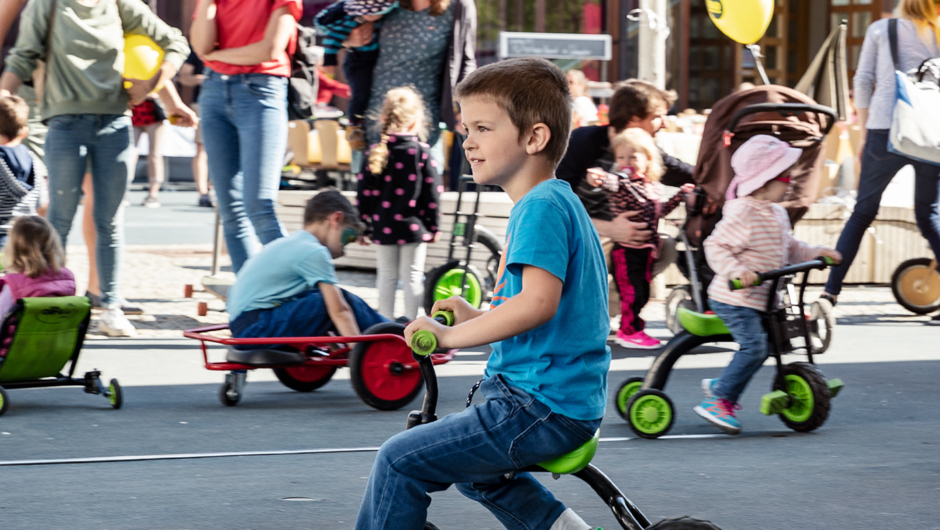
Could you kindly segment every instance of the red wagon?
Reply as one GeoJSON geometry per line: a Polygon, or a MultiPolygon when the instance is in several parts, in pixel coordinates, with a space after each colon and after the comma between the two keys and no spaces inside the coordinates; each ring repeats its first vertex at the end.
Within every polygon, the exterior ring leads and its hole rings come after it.
{"type": "MultiPolygon", "coordinates": [[[[422,389],[422,378],[418,364],[412,357],[412,350],[403,337],[404,325],[389,322],[375,325],[366,330],[363,335],[348,337],[327,336],[323,337],[234,338],[218,334],[229,327],[224,324],[202,327],[184,331],[184,337],[200,340],[206,370],[229,372],[219,392],[220,401],[227,406],[234,406],[240,401],[248,370],[261,369],[272,369],[280,382],[295,391],[310,392],[324,386],[340,367],[349,367],[352,387],[365,404],[380,410],[396,410],[411,402],[422,389]],[[228,346],[225,362],[210,362],[208,355],[208,342],[228,346]]],[[[456,349],[432,355],[434,365],[446,363],[452,359],[456,349]]]]}

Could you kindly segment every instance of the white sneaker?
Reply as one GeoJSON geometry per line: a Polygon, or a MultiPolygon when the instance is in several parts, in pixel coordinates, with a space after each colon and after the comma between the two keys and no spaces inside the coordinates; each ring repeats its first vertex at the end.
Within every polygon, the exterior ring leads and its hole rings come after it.
{"type": "Polygon", "coordinates": [[[133,325],[129,322],[124,313],[119,307],[113,307],[102,313],[98,327],[101,332],[112,337],[132,337],[137,335],[136,330],[133,325]]]}

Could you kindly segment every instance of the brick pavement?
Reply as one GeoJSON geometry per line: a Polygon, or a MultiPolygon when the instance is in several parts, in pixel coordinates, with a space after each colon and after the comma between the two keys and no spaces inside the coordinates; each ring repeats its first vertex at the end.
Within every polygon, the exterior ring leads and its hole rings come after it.
{"type": "MultiPolygon", "coordinates": [[[[141,306],[145,311],[145,315],[129,317],[143,338],[178,338],[184,329],[227,321],[223,303],[207,293],[197,292],[192,299],[184,298],[184,285],[193,284],[198,289],[201,278],[209,273],[211,262],[211,245],[180,245],[158,246],[132,245],[126,249],[123,277],[124,295],[132,304],[141,306]],[[198,301],[207,301],[212,311],[204,317],[197,316],[198,301]]],[[[858,324],[884,322],[926,322],[930,317],[913,315],[896,303],[888,286],[851,286],[844,290],[836,309],[839,324],[858,324]]],[[[374,287],[375,275],[370,271],[340,270],[339,276],[342,286],[361,297],[373,306],[377,306],[377,291],[374,287]]],[[[70,246],[67,251],[69,268],[75,273],[80,293],[84,293],[87,282],[87,257],[83,246],[70,246]]],[[[649,321],[652,327],[662,327],[663,305],[661,300],[654,300],[643,310],[643,317],[649,321]]],[[[107,339],[93,326],[88,339],[107,339]]],[[[233,277],[228,266],[227,256],[223,256],[223,276],[233,277]]],[[[810,287],[808,299],[813,300],[821,291],[821,287],[810,287]]],[[[398,308],[403,308],[399,292],[398,308]]]]}

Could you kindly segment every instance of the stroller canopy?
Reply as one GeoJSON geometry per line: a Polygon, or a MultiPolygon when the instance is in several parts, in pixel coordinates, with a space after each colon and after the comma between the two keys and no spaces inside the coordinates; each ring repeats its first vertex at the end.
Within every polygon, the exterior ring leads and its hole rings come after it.
{"type": "Polygon", "coordinates": [[[761,134],[773,135],[795,147],[803,149],[803,154],[791,172],[791,188],[782,204],[788,211],[792,224],[802,217],[816,199],[819,177],[824,165],[823,138],[834,122],[833,115],[821,112],[807,111],[784,115],[770,107],[765,110],[742,117],[736,124],[731,124],[737,112],[753,105],[770,104],[792,104],[815,105],[815,101],[803,94],[787,87],[768,85],[737,93],[724,98],[714,106],[705,125],[697,163],[692,178],[706,191],[708,199],[706,210],[720,208],[724,201],[725,193],[734,175],[730,160],[737,148],[751,137],[761,134]]]}

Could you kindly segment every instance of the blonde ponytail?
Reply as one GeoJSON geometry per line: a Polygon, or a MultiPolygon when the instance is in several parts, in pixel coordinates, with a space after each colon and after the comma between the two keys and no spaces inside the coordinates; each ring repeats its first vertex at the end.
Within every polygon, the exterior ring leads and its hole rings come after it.
{"type": "Polygon", "coordinates": [[[424,103],[419,93],[413,87],[398,87],[388,91],[386,95],[380,115],[380,120],[382,124],[381,141],[372,148],[368,157],[369,170],[374,175],[381,174],[387,164],[389,155],[388,142],[390,135],[395,133],[406,132],[414,128],[417,135],[421,140],[425,140],[427,136],[425,120],[424,103]]]}

